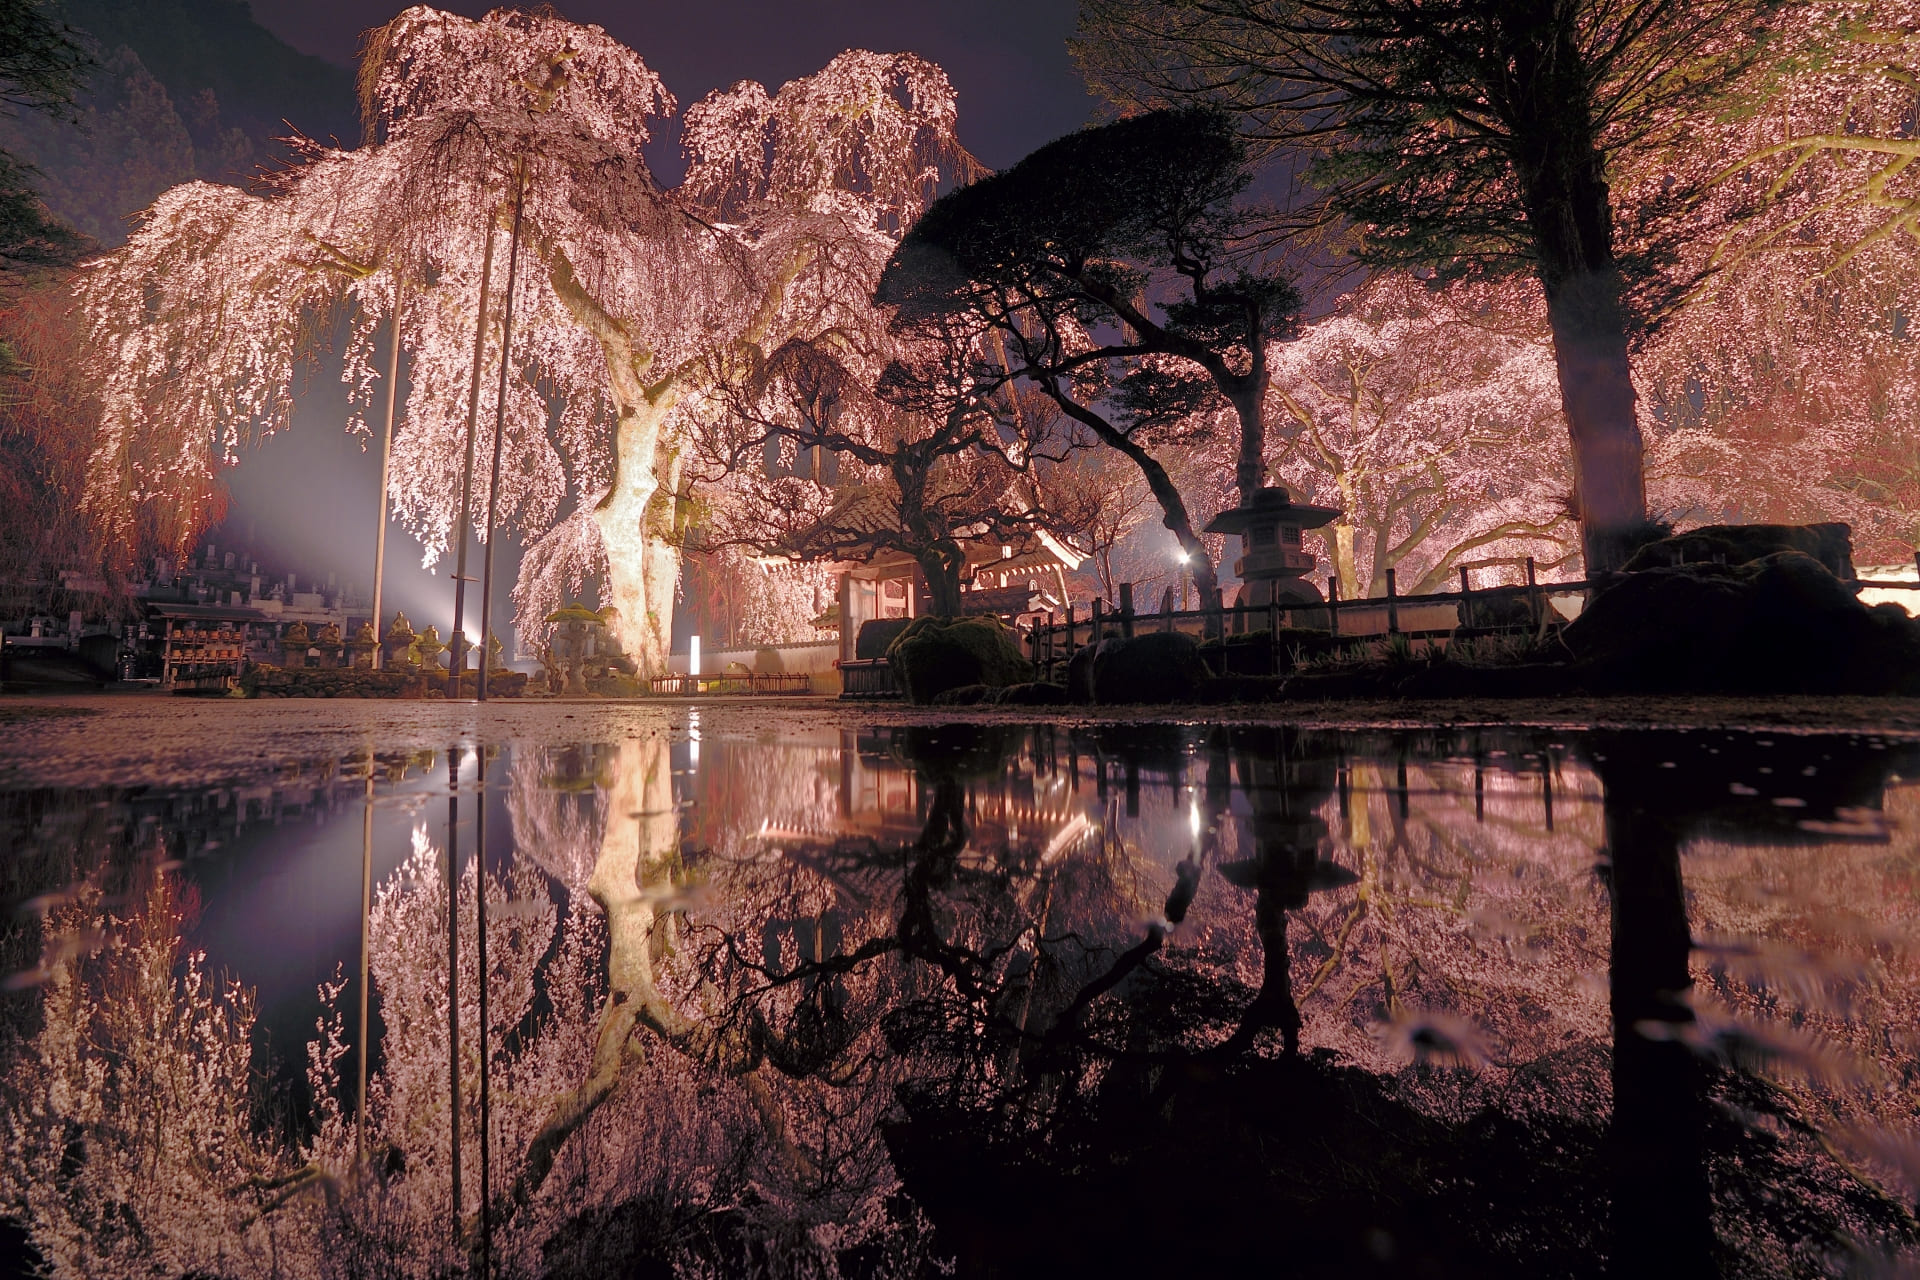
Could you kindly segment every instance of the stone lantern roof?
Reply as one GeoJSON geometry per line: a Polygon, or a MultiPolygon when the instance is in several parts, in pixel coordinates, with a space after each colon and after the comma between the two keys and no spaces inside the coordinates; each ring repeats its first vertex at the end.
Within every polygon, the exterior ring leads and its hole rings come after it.
{"type": "Polygon", "coordinates": [[[1306,504],[1295,504],[1287,488],[1276,485],[1257,489],[1239,506],[1221,511],[1204,528],[1203,532],[1224,534],[1245,533],[1254,527],[1288,525],[1303,529],[1320,528],[1341,515],[1340,509],[1306,504]]]}
{"type": "Polygon", "coordinates": [[[1245,497],[1241,505],[1221,512],[1204,527],[1207,533],[1240,534],[1243,555],[1233,563],[1233,571],[1244,581],[1239,604],[1259,606],[1320,600],[1319,591],[1303,580],[1315,568],[1315,557],[1300,548],[1300,531],[1325,526],[1342,513],[1336,508],[1294,503],[1288,490],[1278,485],[1260,488],[1245,497]]]}

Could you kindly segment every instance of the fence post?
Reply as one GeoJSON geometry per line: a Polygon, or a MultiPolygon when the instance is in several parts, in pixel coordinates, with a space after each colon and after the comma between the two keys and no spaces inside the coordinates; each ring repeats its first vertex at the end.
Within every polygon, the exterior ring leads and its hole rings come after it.
{"type": "Polygon", "coordinates": [[[1329,629],[1331,635],[1336,636],[1340,634],[1339,614],[1340,598],[1339,581],[1337,573],[1330,573],[1328,581],[1328,590],[1327,594],[1329,629]]]}
{"type": "Polygon", "coordinates": [[[1057,637],[1055,631],[1055,615],[1053,610],[1049,609],[1046,613],[1046,672],[1050,674],[1055,659],[1056,643],[1057,637]]]}
{"type": "Polygon", "coordinates": [[[1461,599],[1458,609],[1458,626],[1465,627],[1473,625],[1471,619],[1471,591],[1469,571],[1464,565],[1458,568],[1461,599]]]}
{"type": "Polygon", "coordinates": [[[1526,560],[1526,575],[1528,590],[1528,599],[1530,614],[1537,629],[1543,621],[1537,585],[1535,557],[1529,556],[1526,560]]]}
{"type": "Polygon", "coordinates": [[[1388,603],[1388,634],[1398,634],[1399,630],[1397,603],[1397,590],[1396,571],[1390,567],[1386,572],[1386,596],[1388,603]]]}
{"type": "Polygon", "coordinates": [[[1205,638],[1212,640],[1224,640],[1223,596],[1221,588],[1215,586],[1208,592],[1205,602],[1207,613],[1205,628],[1205,638]]]}
{"type": "Polygon", "coordinates": [[[1090,604],[1090,614],[1091,626],[1090,645],[1098,645],[1103,638],[1103,606],[1104,602],[1100,597],[1095,597],[1090,604]]]}
{"type": "Polygon", "coordinates": [[[1133,583],[1124,582],[1119,585],[1119,599],[1120,625],[1122,636],[1127,639],[1133,638],[1134,624],[1133,583]]]}
{"type": "Polygon", "coordinates": [[[1272,673],[1277,676],[1281,674],[1281,651],[1280,636],[1282,617],[1282,608],[1277,598],[1269,603],[1269,628],[1270,662],[1272,673]]]}

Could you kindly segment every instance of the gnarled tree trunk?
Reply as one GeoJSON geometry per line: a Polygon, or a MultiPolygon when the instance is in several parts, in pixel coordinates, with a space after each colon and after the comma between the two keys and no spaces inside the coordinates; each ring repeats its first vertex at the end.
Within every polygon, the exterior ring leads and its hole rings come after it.
{"type": "Polygon", "coordinates": [[[680,565],[678,548],[662,540],[650,526],[649,514],[661,487],[655,464],[667,408],[645,401],[637,411],[623,414],[616,433],[616,470],[612,486],[592,515],[601,537],[608,568],[604,602],[618,610],[613,626],[628,657],[638,664],[642,678],[665,674],[672,622],[672,603],[680,565]]]}

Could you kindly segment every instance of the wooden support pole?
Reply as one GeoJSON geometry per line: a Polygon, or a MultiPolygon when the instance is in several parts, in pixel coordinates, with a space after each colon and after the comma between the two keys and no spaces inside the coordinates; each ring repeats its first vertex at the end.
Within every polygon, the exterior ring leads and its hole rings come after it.
{"type": "Polygon", "coordinates": [[[1470,604],[1471,588],[1468,568],[1461,566],[1458,570],[1461,600],[1458,607],[1458,625],[1463,627],[1472,625],[1470,604]]]}
{"type": "Polygon", "coordinates": [[[1386,572],[1386,596],[1388,604],[1388,626],[1389,634],[1399,634],[1399,627],[1397,597],[1397,577],[1395,569],[1389,568],[1386,572]]]}
{"type": "Polygon", "coordinates": [[[1540,606],[1540,598],[1538,593],[1535,557],[1529,556],[1526,560],[1526,576],[1528,591],[1528,599],[1530,614],[1536,627],[1544,621],[1540,606]]]}
{"type": "Polygon", "coordinates": [[[1133,637],[1134,610],[1133,603],[1133,583],[1124,582],[1119,585],[1120,630],[1123,637],[1129,639],[1133,637]]]}

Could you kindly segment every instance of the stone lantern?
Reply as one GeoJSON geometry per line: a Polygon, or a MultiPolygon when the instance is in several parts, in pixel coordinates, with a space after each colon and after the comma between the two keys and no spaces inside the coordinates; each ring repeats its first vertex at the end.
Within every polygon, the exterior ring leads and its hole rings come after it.
{"type": "Polygon", "coordinates": [[[1301,532],[1322,527],[1340,516],[1340,509],[1295,503],[1284,486],[1258,488],[1237,507],[1221,511],[1205,528],[1205,532],[1240,535],[1242,555],[1232,567],[1244,584],[1240,604],[1262,606],[1278,603],[1283,607],[1321,602],[1325,597],[1304,577],[1315,568],[1316,558],[1302,549],[1301,532]]]}

